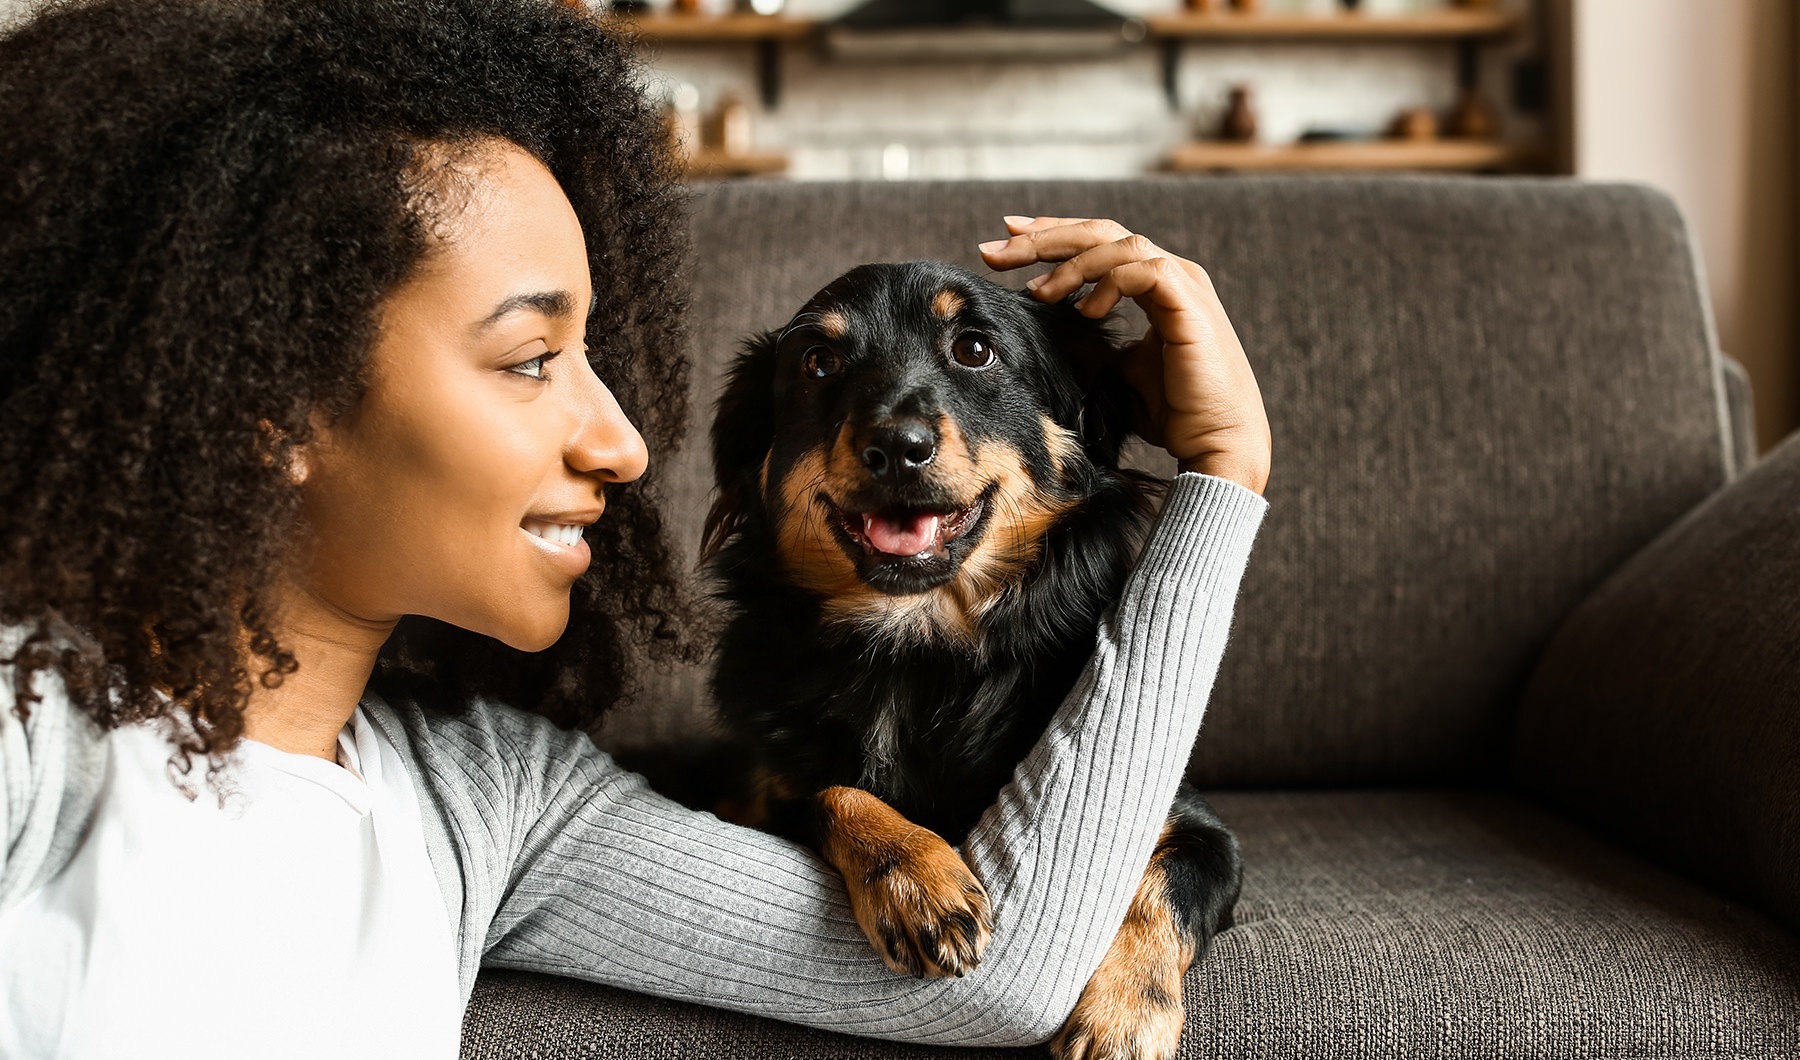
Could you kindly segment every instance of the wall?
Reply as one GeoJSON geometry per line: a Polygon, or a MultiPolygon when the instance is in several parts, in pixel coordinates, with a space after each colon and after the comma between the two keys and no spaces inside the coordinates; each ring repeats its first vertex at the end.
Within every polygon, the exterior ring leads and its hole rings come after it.
{"type": "Polygon", "coordinates": [[[1669,192],[1689,217],[1702,251],[1722,348],[1747,366],[1755,388],[1759,441],[1765,448],[1800,425],[1800,369],[1796,363],[1796,139],[1795,6],[1787,0],[1574,0],[1574,166],[1584,179],[1645,181],[1669,192]]]}
{"type": "MultiPolygon", "coordinates": [[[[1133,176],[1153,169],[1171,146],[1216,125],[1233,82],[1252,84],[1264,140],[1291,141],[1310,123],[1379,132],[1404,107],[1426,105],[1448,111],[1457,97],[1454,48],[1446,44],[1260,44],[1189,44],[1182,55],[1179,108],[1171,110],[1163,95],[1160,50],[1150,45],[1123,48],[1110,55],[1073,61],[839,61],[799,46],[784,49],[783,99],[776,111],[756,113],[756,147],[790,154],[790,176],[801,179],[875,178],[885,176],[1008,178],[1133,176]],[[883,155],[897,144],[907,161],[901,173],[885,172],[883,155]]],[[[708,109],[728,90],[755,103],[756,67],[750,48],[666,46],[652,56],[657,84],[694,83],[708,109]]],[[[1489,100],[1506,105],[1507,60],[1532,44],[1528,34],[1490,51],[1484,70],[1489,100]]],[[[789,0],[787,12],[798,17],[833,18],[860,0],[789,0]]],[[[1130,16],[1178,10],[1180,0],[1105,0],[1105,5],[1130,16]]],[[[1450,0],[1363,0],[1366,11],[1379,14],[1446,6],[1450,0]]],[[[1269,12],[1331,12],[1335,0],[1262,0],[1269,12]]],[[[1510,134],[1529,139],[1537,133],[1536,119],[1504,113],[1510,134]]],[[[1531,0],[1500,0],[1523,11],[1531,0]]]]}

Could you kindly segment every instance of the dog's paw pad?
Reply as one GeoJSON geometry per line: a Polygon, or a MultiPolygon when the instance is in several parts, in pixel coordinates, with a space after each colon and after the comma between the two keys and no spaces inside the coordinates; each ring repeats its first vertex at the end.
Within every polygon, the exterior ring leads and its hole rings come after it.
{"type": "Polygon", "coordinates": [[[895,971],[918,977],[962,976],[976,967],[992,933],[992,911],[986,892],[953,848],[934,834],[922,830],[897,849],[872,860],[862,879],[849,881],[854,915],[885,963],[895,971]]]}

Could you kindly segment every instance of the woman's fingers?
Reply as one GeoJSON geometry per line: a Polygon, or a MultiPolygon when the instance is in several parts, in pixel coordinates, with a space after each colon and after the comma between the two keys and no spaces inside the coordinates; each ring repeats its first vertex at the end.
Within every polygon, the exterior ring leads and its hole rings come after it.
{"type": "Polygon", "coordinates": [[[1206,309],[1209,305],[1210,285],[1204,286],[1174,258],[1159,257],[1128,261],[1108,268],[1095,279],[1095,287],[1076,304],[1079,311],[1091,318],[1098,318],[1113,310],[1122,298],[1133,298],[1153,320],[1160,335],[1167,342],[1193,342],[1205,340],[1206,309]]]}
{"type": "Polygon", "coordinates": [[[1008,239],[982,243],[979,248],[987,264],[997,269],[1006,270],[1045,261],[1064,261],[1092,247],[1127,237],[1132,233],[1116,222],[1103,219],[1079,219],[1048,217],[1027,218],[1009,217],[1005,219],[1010,235],[1008,239]]]}
{"type": "Polygon", "coordinates": [[[1065,298],[1086,284],[1102,280],[1111,270],[1134,261],[1161,260],[1169,262],[1210,290],[1210,279],[1198,264],[1169,253],[1143,235],[1130,232],[1116,222],[1102,219],[1035,218],[1030,224],[1014,224],[1025,219],[1008,217],[1008,227],[1016,232],[1011,239],[981,245],[985,257],[996,269],[1008,269],[1038,262],[1061,262],[1052,272],[1032,280],[1027,286],[1038,299],[1049,302],[1065,298]]]}

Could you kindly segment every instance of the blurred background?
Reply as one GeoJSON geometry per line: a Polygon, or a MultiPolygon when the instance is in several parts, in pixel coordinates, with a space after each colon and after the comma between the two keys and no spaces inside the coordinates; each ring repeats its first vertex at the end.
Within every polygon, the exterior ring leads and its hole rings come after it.
{"type": "Polygon", "coordinates": [[[1650,183],[1673,195],[1690,220],[1703,254],[1722,348],[1747,366],[1755,388],[1759,441],[1765,448],[1800,425],[1800,336],[1796,330],[1800,112],[1800,21],[1795,0],[1172,0],[896,0],[652,0],[635,16],[654,91],[669,104],[672,135],[686,146],[692,179],[1108,178],[1156,174],[1377,171],[1531,175],[1650,183]]]}
{"type": "MultiPolygon", "coordinates": [[[[1364,172],[1498,174],[1650,183],[1672,195],[1689,219],[1701,248],[1722,348],[1747,366],[1754,384],[1759,441],[1765,448],[1800,425],[1800,336],[1796,330],[1800,112],[1800,0],[648,0],[566,0],[628,24],[646,63],[648,90],[666,106],[670,130],[694,181],[980,178],[1010,179],[1364,172]]],[[[22,17],[32,0],[0,0],[0,18],[22,17]]]]}

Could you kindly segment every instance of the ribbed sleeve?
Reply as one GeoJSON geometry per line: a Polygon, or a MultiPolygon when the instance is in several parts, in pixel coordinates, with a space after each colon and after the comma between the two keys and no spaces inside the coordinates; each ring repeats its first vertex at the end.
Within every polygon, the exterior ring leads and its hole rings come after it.
{"type": "Polygon", "coordinates": [[[428,718],[406,705],[364,704],[411,761],[453,920],[459,924],[465,998],[480,965],[548,972],[865,1036],[957,1045],[1026,1045],[1044,1041],[1059,1027],[1109,945],[1155,844],[1197,732],[1226,641],[1237,590],[1267,503],[1226,480],[1184,473],[1178,477],[1115,612],[1102,623],[1092,660],[1042,739],[968,838],[964,852],[994,901],[998,927],[979,968],[961,980],[913,980],[886,970],[855,923],[838,874],[807,849],[667,802],[579,735],[511,709],[479,704],[459,719],[428,718]]]}

